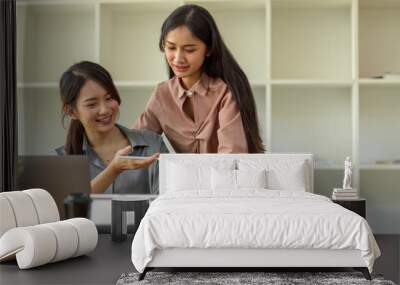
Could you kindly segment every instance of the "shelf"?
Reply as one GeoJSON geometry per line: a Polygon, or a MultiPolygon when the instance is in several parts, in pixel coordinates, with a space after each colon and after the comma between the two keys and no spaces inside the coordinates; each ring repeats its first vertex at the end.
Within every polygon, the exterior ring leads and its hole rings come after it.
{"type": "MultiPolygon", "coordinates": [[[[142,88],[155,88],[160,81],[115,81],[115,85],[118,87],[123,87],[142,88]]],[[[254,82],[250,81],[250,84],[252,88],[265,88],[265,83],[260,81],[254,82]]]]}
{"type": "Polygon", "coordinates": [[[280,5],[279,2],[273,2],[272,11],[272,37],[271,41],[272,79],[278,79],[282,78],[289,79],[325,79],[338,81],[347,81],[351,79],[351,5],[336,5],[328,9],[322,6],[317,5],[310,7],[306,6],[297,8],[291,8],[280,5]]]}
{"type": "Polygon", "coordinates": [[[158,82],[156,81],[115,81],[114,83],[116,87],[123,87],[140,88],[154,88],[157,86],[158,82]]]}
{"type": "MultiPolygon", "coordinates": [[[[142,88],[142,87],[146,88],[148,87],[155,88],[159,82],[160,81],[115,81],[115,85],[118,87],[137,87],[142,88]]],[[[252,88],[265,88],[266,83],[259,81],[255,82],[251,81],[250,80],[250,84],[252,88]]]]}
{"type": "Polygon", "coordinates": [[[50,88],[57,88],[59,87],[59,83],[57,82],[18,82],[17,84],[17,88],[22,89],[36,89],[45,88],[43,89],[50,88]]]}
{"type": "MultiPolygon", "coordinates": [[[[400,165],[395,164],[391,165],[377,164],[370,164],[368,165],[364,164],[359,167],[360,170],[400,170],[400,165]]],[[[338,164],[336,165],[320,165],[317,163],[316,162],[315,169],[320,170],[344,170],[344,168],[343,166],[338,164]]]]}
{"type": "MultiPolygon", "coordinates": [[[[363,164],[358,168],[361,170],[400,170],[400,164],[363,164]]],[[[320,162],[316,161],[315,164],[315,169],[318,170],[344,170],[344,166],[341,164],[327,164],[324,162],[320,162]]]]}
{"type": "Polygon", "coordinates": [[[100,63],[110,71],[115,81],[161,81],[168,79],[167,70],[167,66],[164,58],[164,54],[159,50],[158,45],[161,25],[166,18],[175,8],[179,6],[180,1],[156,2],[128,3],[108,4],[101,4],[100,9],[100,63]]]}
{"type": "Polygon", "coordinates": [[[373,164],[378,160],[386,160],[397,159],[400,153],[399,149],[400,141],[400,124],[398,123],[400,120],[400,86],[362,86],[360,89],[360,125],[359,129],[360,139],[360,161],[364,164],[373,164]]]}
{"type": "Polygon", "coordinates": [[[359,69],[360,77],[365,78],[381,75],[387,72],[391,72],[400,73],[400,38],[399,34],[400,20],[400,1],[369,1],[365,3],[381,3],[378,9],[371,5],[361,6],[359,13],[359,69]],[[397,2],[397,5],[388,5],[388,4],[397,2]]]}
{"type": "Polygon", "coordinates": [[[365,86],[400,86],[400,78],[399,80],[385,79],[361,79],[358,81],[360,85],[365,86]]]}
{"type": "Polygon", "coordinates": [[[400,8],[400,1],[396,0],[359,0],[360,9],[361,8],[400,8]]]}
{"type": "Polygon", "coordinates": [[[347,156],[352,156],[351,101],[351,88],[339,88],[305,87],[300,89],[296,87],[274,86],[272,90],[272,151],[277,152],[312,152],[315,156],[315,160],[328,161],[342,161],[347,156]]]}
{"type": "Polygon", "coordinates": [[[235,10],[239,11],[248,10],[258,10],[265,9],[265,0],[249,0],[245,1],[241,0],[204,0],[184,0],[183,2],[186,4],[194,4],[202,6],[208,9],[207,10],[216,12],[229,10],[231,11],[235,10]]]}
{"type": "Polygon", "coordinates": [[[17,75],[18,81],[33,82],[42,82],[57,81],[61,75],[72,63],[84,60],[94,60],[95,51],[94,40],[94,6],[86,4],[69,5],[18,5],[17,10],[17,54],[17,75]]]}
{"type": "Polygon", "coordinates": [[[362,170],[400,170],[400,164],[364,164],[360,166],[361,171],[362,170]]]}
{"type": "Polygon", "coordinates": [[[343,165],[336,164],[332,165],[318,164],[318,162],[316,162],[315,169],[320,170],[344,170],[344,169],[343,165]]]}
{"type": "Polygon", "coordinates": [[[94,1],[103,1],[101,0],[55,0],[18,0],[16,1],[17,7],[25,6],[30,5],[28,6],[43,5],[50,5],[54,6],[63,5],[71,5],[88,4],[92,4],[96,2],[94,1]]]}
{"type": "MultiPolygon", "coordinates": [[[[156,86],[159,82],[157,81],[114,81],[114,83],[117,87],[150,88],[155,88],[156,86]]],[[[52,81],[54,82],[18,82],[17,84],[17,88],[58,88],[59,86],[59,82],[58,82],[52,81]]],[[[256,82],[250,82],[251,87],[256,88],[265,88],[266,84],[263,82],[258,81],[256,82]]]]}
{"type": "Polygon", "coordinates": [[[329,8],[346,7],[350,7],[351,4],[351,0],[322,0],[324,1],[318,0],[272,0],[272,4],[276,7],[289,8],[329,8]]]}
{"type": "MultiPolygon", "coordinates": [[[[159,82],[153,81],[115,81],[114,83],[116,87],[121,87],[140,88],[155,88],[158,83],[159,82]]],[[[59,88],[59,82],[18,82],[17,87],[21,89],[40,89],[55,88],[59,88]]]]}
{"type": "Polygon", "coordinates": [[[251,81],[249,82],[251,87],[254,88],[265,88],[266,86],[265,80],[264,82],[262,81],[251,81]]]}
{"type": "Polygon", "coordinates": [[[351,87],[353,83],[350,81],[325,80],[313,79],[305,80],[307,79],[276,79],[271,81],[271,85],[274,86],[286,86],[307,87],[313,87],[311,86],[320,87],[351,87]]]}

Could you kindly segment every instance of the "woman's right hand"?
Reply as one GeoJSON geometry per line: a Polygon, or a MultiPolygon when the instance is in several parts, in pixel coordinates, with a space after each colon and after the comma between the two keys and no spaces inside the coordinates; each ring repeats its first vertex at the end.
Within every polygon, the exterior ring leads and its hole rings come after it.
{"type": "Polygon", "coordinates": [[[128,146],[118,151],[117,151],[113,159],[110,164],[110,166],[116,174],[120,174],[122,172],[126,170],[130,170],[143,168],[147,167],[153,163],[154,161],[158,159],[160,153],[156,153],[146,159],[133,159],[119,158],[122,156],[127,156],[132,150],[132,146],[128,146]]]}

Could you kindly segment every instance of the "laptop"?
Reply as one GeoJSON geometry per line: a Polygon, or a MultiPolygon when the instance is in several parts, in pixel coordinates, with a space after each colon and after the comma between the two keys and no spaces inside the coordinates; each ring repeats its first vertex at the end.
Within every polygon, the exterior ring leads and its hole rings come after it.
{"type": "Polygon", "coordinates": [[[90,175],[89,162],[87,156],[81,155],[56,156],[44,155],[34,156],[28,155],[24,155],[18,157],[17,174],[17,189],[22,190],[33,188],[41,188],[47,190],[53,197],[57,205],[61,219],[65,219],[63,203],[65,197],[72,193],[82,192],[90,194],[90,175]]]}

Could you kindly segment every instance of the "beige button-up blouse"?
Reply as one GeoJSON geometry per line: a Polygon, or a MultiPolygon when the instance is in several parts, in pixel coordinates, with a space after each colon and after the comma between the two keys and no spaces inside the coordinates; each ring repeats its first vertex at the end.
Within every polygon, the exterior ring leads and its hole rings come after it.
{"type": "Polygon", "coordinates": [[[221,79],[216,79],[209,77],[204,72],[199,81],[192,86],[189,90],[185,90],[182,86],[178,78],[174,77],[170,80],[159,83],[148,102],[145,110],[134,124],[134,128],[140,129],[144,128],[160,134],[164,132],[177,153],[248,153],[248,148],[241,117],[238,107],[227,86],[221,79]],[[183,111],[183,105],[188,95],[193,97],[193,103],[194,121],[183,111]]]}

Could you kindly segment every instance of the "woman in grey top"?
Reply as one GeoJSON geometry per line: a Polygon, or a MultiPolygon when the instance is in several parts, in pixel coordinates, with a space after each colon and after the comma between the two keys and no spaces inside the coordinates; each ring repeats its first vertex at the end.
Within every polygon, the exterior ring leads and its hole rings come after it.
{"type": "Polygon", "coordinates": [[[90,161],[91,183],[91,189],[93,193],[158,193],[158,163],[157,159],[160,152],[168,152],[160,136],[150,131],[129,129],[117,124],[118,117],[121,100],[117,90],[108,71],[98,64],[92,62],[84,61],[73,65],[63,74],[60,80],[60,92],[62,104],[63,118],[68,115],[71,119],[65,145],[56,150],[59,155],[87,155],[90,161]],[[149,158],[143,160],[122,158],[121,156],[145,156],[149,158]]]}

